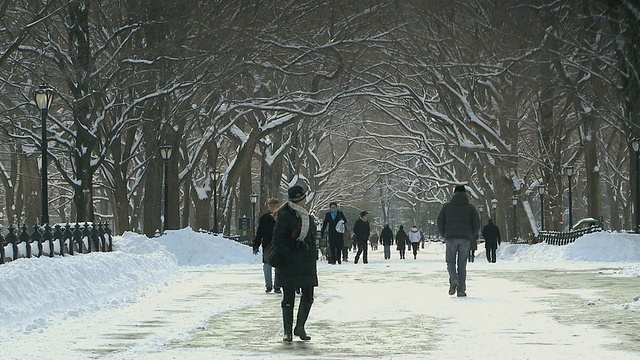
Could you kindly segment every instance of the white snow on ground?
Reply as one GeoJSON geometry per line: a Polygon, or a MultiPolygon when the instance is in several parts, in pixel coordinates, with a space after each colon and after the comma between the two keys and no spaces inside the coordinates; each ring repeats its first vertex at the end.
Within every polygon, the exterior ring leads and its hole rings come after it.
{"type": "MultiPolygon", "coordinates": [[[[248,247],[221,237],[182,229],[151,239],[130,232],[114,238],[114,252],[47,258],[20,259],[0,266],[0,358],[20,358],[20,349],[32,359],[35,349],[41,348],[47,358],[60,358],[50,354],[68,354],[69,343],[50,338],[52,333],[67,341],[81,333],[111,329],[125,324],[132,313],[144,319],[145,309],[163,307],[180,310],[189,296],[198,296],[204,284],[215,288],[217,284],[237,283],[241,288],[212,291],[212,299],[200,299],[199,306],[205,306],[207,311],[196,316],[178,311],[169,313],[163,321],[172,324],[165,333],[157,329],[152,340],[118,358],[155,358],[151,354],[170,343],[185,338],[195,329],[202,328],[210,316],[227,310],[259,305],[263,300],[255,296],[243,296],[242,284],[249,275],[253,285],[262,282],[261,256],[255,256],[248,247]]],[[[477,262],[493,269],[507,270],[554,269],[613,269],[617,276],[640,277],[640,236],[614,233],[597,233],[584,236],[568,246],[502,244],[498,252],[498,264],[486,264],[482,246],[477,255],[477,262]]],[[[314,309],[316,319],[338,317],[361,319],[356,301],[367,300],[379,312],[363,315],[369,319],[393,319],[393,313],[381,313],[387,306],[381,293],[375,301],[366,294],[368,285],[355,285],[337,293],[344,307],[337,313],[318,302],[314,309]]],[[[476,294],[484,297],[469,300],[487,302],[486,306],[500,306],[499,315],[524,324],[533,322],[532,327],[543,329],[551,318],[509,307],[509,299],[494,298],[487,289],[477,289],[476,294]]],[[[521,284],[505,285],[505,280],[495,279],[496,286],[512,286],[514,292],[508,296],[521,296],[518,290],[527,292],[527,300],[548,295],[545,291],[521,284]]],[[[640,289],[629,288],[629,302],[619,306],[636,316],[640,307],[640,289]]],[[[521,347],[501,344],[500,358],[522,358],[521,347]]],[[[431,253],[435,259],[443,258],[444,244],[430,242],[420,255],[431,253]]],[[[446,296],[431,303],[438,311],[447,312],[460,305],[450,302],[446,296]]],[[[444,259],[441,263],[435,260],[431,263],[413,263],[416,272],[426,267],[444,269],[444,259]]],[[[319,269],[321,281],[328,271],[350,271],[344,264],[341,269],[323,264],[319,269]]],[[[395,263],[376,260],[369,263],[378,271],[382,271],[395,263]]],[[[95,340],[79,338],[72,343],[87,348],[95,346],[95,340]]],[[[591,331],[601,337],[601,330],[587,330],[582,325],[572,327],[576,333],[591,331]]],[[[464,316],[483,318],[487,315],[463,312],[464,316]]],[[[484,334],[471,333],[464,335],[480,340],[484,334]]],[[[574,340],[590,343],[592,339],[587,336],[574,340]]],[[[447,331],[456,331],[455,326],[448,324],[447,331]]],[[[606,344],[605,340],[598,338],[597,344],[606,344]]],[[[228,354],[228,349],[221,350],[220,354],[228,354]]],[[[320,286],[317,297],[323,294],[320,286]]],[[[469,330],[483,331],[482,327],[469,330]]]]}

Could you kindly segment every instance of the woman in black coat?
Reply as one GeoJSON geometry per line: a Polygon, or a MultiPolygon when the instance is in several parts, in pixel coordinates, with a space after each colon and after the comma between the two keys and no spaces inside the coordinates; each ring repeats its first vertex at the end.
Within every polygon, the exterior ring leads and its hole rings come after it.
{"type": "Polygon", "coordinates": [[[276,274],[283,291],[283,299],[281,303],[283,315],[284,336],[282,341],[292,341],[293,312],[296,290],[301,288],[301,297],[298,309],[296,325],[293,334],[304,340],[310,340],[304,328],[312,304],[314,300],[314,287],[318,286],[316,259],[317,254],[315,237],[316,227],[313,217],[309,215],[305,208],[306,202],[306,195],[303,188],[296,185],[288,190],[289,200],[276,211],[276,223],[274,228],[273,239],[274,251],[284,258],[284,264],[276,267],[276,274]]]}
{"type": "Polygon", "coordinates": [[[408,236],[404,230],[402,225],[401,225],[396,235],[396,239],[397,251],[398,249],[400,255],[400,259],[405,259],[405,252],[408,239],[408,236]]]}

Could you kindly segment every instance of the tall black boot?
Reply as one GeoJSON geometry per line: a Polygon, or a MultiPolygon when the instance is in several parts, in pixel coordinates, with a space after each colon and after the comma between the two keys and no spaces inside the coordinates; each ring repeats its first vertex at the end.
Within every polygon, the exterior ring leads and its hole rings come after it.
{"type": "Polygon", "coordinates": [[[307,320],[310,310],[312,303],[301,302],[298,309],[296,326],[293,332],[293,334],[299,337],[303,340],[310,340],[312,337],[308,336],[304,328],[304,326],[307,320]]]}
{"type": "Polygon", "coordinates": [[[293,314],[293,306],[290,304],[283,304],[282,307],[283,320],[284,332],[283,341],[287,342],[291,342],[292,340],[293,314]]]}

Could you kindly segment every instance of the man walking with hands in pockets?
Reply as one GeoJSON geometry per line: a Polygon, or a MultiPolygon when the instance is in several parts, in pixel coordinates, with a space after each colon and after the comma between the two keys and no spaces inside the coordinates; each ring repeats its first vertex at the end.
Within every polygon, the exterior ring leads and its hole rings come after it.
{"type": "Polygon", "coordinates": [[[450,286],[448,294],[453,295],[457,292],[458,297],[466,297],[466,267],[472,239],[480,231],[480,220],[476,207],[470,204],[466,192],[464,185],[459,185],[455,187],[451,201],[444,204],[438,216],[437,223],[439,234],[445,239],[446,245],[446,260],[450,286]]]}

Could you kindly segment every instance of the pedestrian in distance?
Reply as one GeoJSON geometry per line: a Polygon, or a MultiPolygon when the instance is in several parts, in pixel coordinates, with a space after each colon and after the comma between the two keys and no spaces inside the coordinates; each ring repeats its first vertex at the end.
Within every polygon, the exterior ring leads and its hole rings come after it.
{"type": "Polygon", "coordinates": [[[478,234],[476,234],[472,239],[470,244],[470,248],[468,260],[470,262],[474,262],[475,258],[475,251],[477,250],[478,244],[478,234]]]}
{"type": "Polygon", "coordinates": [[[385,224],[385,225],[381,232],[380,237],[380,242],[383,246],[384,254],[384,259],[386,260],[391,258],[390,248],[393,243],[393,232],[390,228],[388,224],[385,224]]]}
{"type": "Polygon", "coordinates": [[[374,232],[370,234],[369,243],[370,241],[371,250],[373,251],[377,251],[378,247],[378,245],[379,237],[376,231],[374,229],[374,232]]]}
{"type": "Polygon", "coordinates": [[[369,238],[370,226],[368,220],[368,212],[362,211],[359,218],[354,225],[353,232],[356,238],[357,246],[357,252],[354,261],[355,264],[357,264],[359,260],[361,253],[362,255],[363,263],[366,264],[368,263],[368,249],[367,242],[369,238]]]}
{"type": "Polygon", "coordinates": [[[329,255],[329,264],[341,264],[341,254],[343,246],[343,235],[346,230],[346,224],[347,220],[343,212],[339,210],[336,202],[330,202],[330,210],[325,215],[321,230],[321,237],[324,237],[325,233],[328,229],[329,255]]]}
{"type": "Polygon", "coordinates": [[[458,298],[467,296],[466,291],[466,267],[472,239],[480,230],[480,224],[479,215],[475,206],[470,205],[464,185],[459,185],[454,188],[454,193],[450,201],[444,204],[439,213],[437,220],[437,226],[440,236],[445,239],[446,247],[446,258],[447,268],[449,275],[449,295],[453,295],[457,293],[458,298]]]}
{"type": "Polygon", "coordinates": [[[417,253],[422,237],[422,235],[416,225],[413,225],[408,235],[410,241],[414,259],[417,259],[417,253]]]}
{"type": "Polygon", "coordinates": [[[258,254],[260,245],[262,246],[263,268],[266,292],[270,293],[273,289],[275,293],[281,293],[277,276],[273,282],[273,268],[266,260],[266,255],[270,249],[275,222],[274,213],[278,208],[280,203],[278,199],[272,198],[267,201],[267,204],[268,211],[259,218],[255,236],[253,240],[253,253],[258,254]]]}
{"type": "Polygon", "coordinates": [[[348,262],[348,255],[353,243],[354,243],[354,238],[355,238],[351,231],[347,228],[346,227],[342,237],[343,239],[343,246],[341,250],[342,257],[342,261],[344,262],[348,262]]]}
{"type": "Polygon", "coordinates": [[[314,299],[314,289],[318,284],[316,261],[316,226],[313,218],[306,209],[306,193],[301,186],[296,185],[288,189],[288,200],[276,212],[276,221],[273,233],[274,250],[283,259],[283,264],[276,268],[276,273],[283,291],[283,298],[281,303],[284,333],[283,341],[291,343],[293,334],[304,340],[311,340],[304,328],[314,299]],[[293,313],[296,292],[301,293],[300,303],[298,309],[295,328],[293,328],[293,313]]]}
{"type": "Polygon", "coordinates": [[[482,231],[482,235],[485,241],[485,246],[487,261],[491,263],[496,263],[496,251],[499,246],[501,242],[500,232],[498,227],[494,224],[492,219],[488,219],[488,223],[484,227],[482,231]]]}
{"type": "Polygon", "coordinates": [[[400,255],[400,259],[405,259],[405,255],[406,247],[409,241],[407,234],[404,230],[402,225],[400,225],[399,229],[396,235],[396,243],[397,251],[398,249],[400,255]]]}

